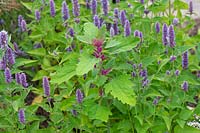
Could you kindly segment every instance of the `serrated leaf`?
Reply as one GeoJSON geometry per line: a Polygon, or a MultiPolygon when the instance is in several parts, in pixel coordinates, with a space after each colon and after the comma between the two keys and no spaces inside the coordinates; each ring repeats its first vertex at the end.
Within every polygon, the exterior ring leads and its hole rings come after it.
{"type": "Polygon", "coordinates": [[[96,58],[95,57],[91,57],[87,54],[82,54],[80,58],[80,62],[77,64],[76,73],[78,75],[83,75],[87,73],[94,68],[94,65],[100,61],[96,58]]]}
{"type": "Polygon", "coordinates": [[[135,94],[133,90],[133,83],[129,80],[129,76],[127,75],[122,75],[120,76],[115,78],[109,83],[105,85],[105,93],[107,94],[109,93],[114,97],[121,101],[122,103],[132,105],[130,106],[135,106],[136,102],[136,98],[135,94]]]}

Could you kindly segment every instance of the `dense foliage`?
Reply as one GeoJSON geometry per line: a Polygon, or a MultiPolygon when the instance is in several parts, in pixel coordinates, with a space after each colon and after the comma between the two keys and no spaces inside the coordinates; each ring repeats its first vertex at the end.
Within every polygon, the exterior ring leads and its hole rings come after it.
{"type": "Polygon", "coordinates": [[[192,18],[195,14],[192,6],[193,2],[186,3],[179,0],[141,0],[113,1],[103,0],[99,1],[93,0],[74,0],[70,1],[52,0],[36,0],[32,2],[21,2],[22,5],[28,9],[31,13],[26,13],[26,17],[30,21],[26,21],[25,17],[19,14],[18,19],[18,27],[14,32],[7,33],[8,29],[1,29],[0,38],[0,131],[5,132],[69,132],[85,132],[94,133],[109,132],[116,133],[120,132],[125,133],[132,132],[144,133],[149,132],[156,133],[173,132],[177,133],[192,132],[199,132],[199,130],[188,126],[187,122],[194,120],[196,116],[200,115],[200,107],[198,103],[200,92],[200,59],[199,34],[192,36],[188,36],[188,32],[194,25],[192,18]],[[182,10],[188,11],[187,15],[183,17],[182,10]],[[12,36],[16,37],[16,33],[18,38],[15,41],[12,36]],[[186,25],[185,22],[191,22],[186,25]]]}

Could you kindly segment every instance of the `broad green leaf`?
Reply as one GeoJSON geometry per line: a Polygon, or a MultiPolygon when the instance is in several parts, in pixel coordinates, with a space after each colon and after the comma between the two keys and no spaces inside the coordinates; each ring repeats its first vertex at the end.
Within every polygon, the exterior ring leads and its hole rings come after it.
{"type": "Polygon", "coordinates": [[[182,128],[177,125],[176,127],[175,125],[174,132],[175,133],[200,133],[200,130],[197,129],[193,127],[186,126],[183,128],[182,128]]]}
{"type": "Polygon", "coordinates": [[[145,68],[149,65],[150,65],[156,60],[158,59],[154,56],[150,56],[148,57],[147,57],[143,59],[142,60],[142,64],[143,64],[145,68]]]}
{"type": "Polygon", "coordinates": [[[48,72],[44,71],[45,70],[41,70],[39,71],[38,71],[32,80],[33,81],[41,80],[43,77],[44,76],[48,75],[48,72]]]}
{"type": "Polygon", "coordinates": [[[100,61],[94,57],[91,57],[87,54],[82,54],[80,58],[80,62],[77,64],[76,73],[78,75],[83,75],[87,73],[94,68],[94,65],[100,61]]]}
{"type": "Polygon", "coordinates": [[[26,3],[21,1],[20,3],[24,6],[29,10],[33,9],[31,8],[33,7],[31,2],[26,2],[26,3]]]}
{"type": "Polygon", "coordinates": [[[135,106],[136,102],[136,98],[133,88],[133,84],[129,79],[129,75],[122,75],[118,77],[117,77],[112,80],[107,84],[105,86],[105,93],[107,94],[109,93],[114,97],[121,101],[122,103],[132,105],[130,106],[135,106]]]}
{"type": "Polygon", "coordinates": [[[46,50],[43,48],[40,48],[36,49],[28,51],[26,52],[32,55],[41,56],[45,56],[46,54],[46,50]]]}
{"type": "Polygon", "coordinates": [[[17,58],[16,61],[15,65],[13,66],[18,67],[28,65],[38,62],[38,60],[33,60],[21,58],[17,58]]]}

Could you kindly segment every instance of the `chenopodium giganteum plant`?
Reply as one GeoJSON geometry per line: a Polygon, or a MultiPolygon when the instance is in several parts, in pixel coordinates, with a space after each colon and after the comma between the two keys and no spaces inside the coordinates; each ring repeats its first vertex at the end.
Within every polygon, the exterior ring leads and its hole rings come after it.
{"type": "MultiPolygon", "coordinates": [[[[24,16],[19,15],[18,20],[18,28],[12,33],[7,33],[5,29],[0,32],[0,46],[1,50],[0,67],[0,91],[1,95],[0,100],[0,131],[5,132],[23,131],[30,132],[42,131],[47,132],[111,132],[115,133],[120,132],[136,132],[140,133],[151,132],[155,133],[160,132],[180,132],[182,133],[191,131],[199,132],[197,128],[190,127],[187,123],[194,120],[200,113],[200,107],[198,103],[200,91],[200,68],[199,64],[200,60],[199,34],[192,36],[188,36],[188,32],[194,24],[192,18],[195,14],[192,1],[186,3],[179,0],[172,1],[168,0],[133,1],[85,0],[59,1],[61,0],[40,0],[27,3],[21,2],[31,12],[24,16]],[[19,40],[16,41],[11,39],[11,35],[19,35],[19,40]],[[188,14],[183,17],[182,10],[187,10],[188,14]],[[187,21],[192,23],[182,26],[187,21]]],[[[200,127],[197,122],[196,126],[200,127]]]]}

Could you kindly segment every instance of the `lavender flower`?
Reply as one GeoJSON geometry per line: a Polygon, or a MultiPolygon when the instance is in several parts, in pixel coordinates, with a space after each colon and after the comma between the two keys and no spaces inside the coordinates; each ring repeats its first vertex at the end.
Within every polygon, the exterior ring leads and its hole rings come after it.
{"type": "Polygon", "coordinates": [[[177,25],[179,23],[179,19],[178,18],[174,18],[173,21],[173,25],[177,25]]]}
{"type": "Polygon", "coordinates": [[[170,25],[169,28],[169,43],[171,48],[175,47],[175,35],[173,25],[170,25]]]}
{"type": "Polygon", "coordinates": [[[89,0],[85,0],[86,2],[86,8],[89,9],[90,9],[90,5],[89,0]]]}
{"type": "Polygon", "coordinates": [[[200,71],[198,71],[197,74],[197,78],[200,78],[200,71]]]}
{"type": "Polygon", "coordinates": [[[131,29],[129,20],[127,20],[125,21],[124,32],[124,36],[126,37],[130,35],[131,33],[131,29]]]}
{"type": "Polygon", "coordinates": [[[114,16],[117,20],[119,17],[119,9],[118,8],[114,8],[114,16]]]}
{"type": "Polygon", "coordinates": [[[158,104],[160,97],[159,96],[157,97],[153,100],[153,104],[156,106],[158,104]]]}
{"type": "Polygon", "coordinates": [[[116,20],[114,20],[113,27],[115,34],[116,36],[119,32],[118,25],[118,21],[116,20]]]}
{"type": "Polygon", "coordinates": [[[95,26],[99,28],[100,28],[100,21],[98,16],[96,15],[95,14],[93,18],[94,24],[95,26]]]}
{"type": "Polygon", "coordinates": [[[134,36],[137,37],[139,37],[140,31],[139,30],[135,30],[134,32],[134,36]]]}
{"type": "Polygon", "coordinates": [[[77,89],[76,92],[76,99],[79,104],[82,103],[83,99],[83,94],[80,89],[77,89]]]}
{"type": "Polygon", "coordinates": [[[162,41],[164,46],[166,46],[168,43],[167,37],[168,35],[168,28],[167,24],[164,23],[163,25],[162,32],[162,41]]]}
{"type": "Polygon", "coordinates": [[[124,26],[125,24],[126,18],[126,14],[124,10],[123,9],[120,13],[120,20],[122,25],[124,26]]]}
{"type": "Polygon", "coordinates": [[[160,23],[158,22],[157,21],[155,25],[156,33],[159,33],[160,31],[160,23]]]}
{"type": "Polygon", "coordinates": [[[73,110],[71,111],[73,116],[77,116],[77,114],[78,114],[76,110],[73,110]]]}
{"type": "Polygon", "coordinates": [[[185,91],[188,91],[188,88],[189,86],[187,81],[184,81],[182,85],[182,89],[185,91]]]}
{"type": "Polygon", "coordinates": [[[15,59],[14,54],[11,48],[8,47],[6,51],[6,58],[9,63],[9,64],[13,65],[15,63],[15,59]]]}
{"type": "Polygon", "coordinates": [[[134,72],[132,72],[131,75],[132,77],[136,77],[138,75],[134,72]]]}
{"type": "Polygon", "coordinates": [[[170,75],[170,71],[168,69],[166,72],[167,75],[170,75]]]}
{"type": "Polygon", "coordinates": [[[97,14],[97,0],[92,0],[91,3],[91,9],[93,16],[97,14]]]}
{"type": "Polygon", "coordinates": [[[177,70],[174,72],[175,76],[179,76],[180,72],[181,71],[177,70]]]}
{"type": "Polygon", "coordinates": [[[115,32],[112,26],[110,29],[110,37],[113,37],[115,34],[115,32]]]}
{"type": "Polygon", "coordinates": [[[72,0],[73,6],[73,13],[74,17],[78,17],[80,14],[80,6],[78,0],[72,0]]]}
{"type": "Polygon", "coordinates": [[[142,43],[143,37],[143,33],[141,32],[139,32],[139,36],[141,40],[142,43]]]}
{"type": "Polygon", "coordinates": [[[63,21],[65,21],[70,18],[69,10],[66,2],[64,0],[62,3],[62,15],[63,21]]]}
{"type": "Polygon", "coordinates": [[[147,69],[144,69],[139,72],[140,77],[145,77],[143,78],[147,77],[147,69]]]}
{"type": "Polygon", "coordinates": [[[2,30],[0,33],[0,48],[2,49],[7,48],[8,40],[8,35],[6,31],[2,30]]]}
{"type": "Polygon", "coordinates": [[[193,12],[193,4],[192,0],[190,0],[189,3],[189,11],[191,15],[193,12]]]}
{"type": "Polygon", "coordinates": [[[21,31],[23,32],[27,31],[27,25],[25,20],[22,20],[21,23],[21,31]]]}
{"type": "Polygon", "coordinates": [[[5,78],[5,82],[7,83],[11,83],[12,79],[12,77],[10,69],[8,68],[9,67],[5,68],[4,74],[5,78]]]}
{"type": "Polygon", "coordinates": [[[25,73],[21,73],[20,75],[20,79],[21,85],[25,88],[29,87],[28,86],[28,85],[25,73]]]}
{"type": "Polygon", "coordinates": [[[18,46],[16,42],[13,43],[14,49],[14,51],[16,52],[20,51],[19,50],[18,46]]]}
{"type": "Polygon", "coordinates": [[[39,10],[35,10],[35,17],[36,21],[39,21],[41,17],[40,14],[39,10]]]}
{"type": "Polygon", "coordinates": [[[142,81],[142,86],[143,88],[147,86],[149,84],[149,80],[145,77],[142,81]]]}
{"type": "Polygon", "coordinates": [[[188,52],[187,51],[183,53],[182,56],[182,67],[183,69],[187,69],[188,67],[188,52]]]}
{"type": "Polygon", "coordinates": [[[144,11],[145,14],[148,15],[150,11],[149,10],[145,8],[144,11]]]}
{"type": "Polygon", "coordinates": [[[174,55],[170,56],[170,62],[172,62],[176,60],[176,56],[172,56],[174,55]]]}
{"type": "Polygon", "coordinates": [[[43,88],[45,96],[49,97],[50,95],[50,87],[48,77],[44,76],[43,79],[43,88]]]}
{"type": "Polygon", "coordinates": [[[144,4],[144,0],[140,0],[140,3],[143,4],[144,4]]]}
{"type": "Polygon", "coordinates": [[[55,7],[55,3],[54,0],[50,0],[50,15],[53,17],[55,17],[56,11],[55,7]]]}
{"type": "Polygon", "coordinates": [[[143,66],[141,62],[138,66],[139,69],[142,69],[143,66]]]}
{"type": "Polygon", "coordinates": [[[102,18],[100,18],[99,21],[99,26],[102,27],[104,23],[104,19],[102,18]]]}
{"type": "Polygon", "coordinates": [[[20,78],[21,74],[20,73],[16,73],[15,75],[15,79],[17,83],[17,84],[21,84],[21,79],[20,78]]]}
{"type": "Polygon", "coordinates": [[[5,70],[6,66],[6,62],[7,64],[6,59],[4,56],[1,61],[0,59],[0,70],[5,70]]]}
{"type": "Polygon", "coordinates": [[[74,33],[75,35],[73,28],[69,28],[69,35],[72,37],[74,37],[74,33]]]}
{"type": "Polygon", "coordinates": [[[22,15],[19,15],[18,18],[18,26],[21,30],[21,23],[23,19],[22,15]]]}
{"type": "Polygon", "coordinates": [[[105,16],[109,15],[108,14],[108,9],[109,1],[107,0],[101,0],[102,8],[105,16]]]}
{"type": "Polygon", "coordinates": [[[25,124],[25,114],[24,109],[20,109],[18,112],[18,117],[19,121],[21,124],[25,124]]]}

